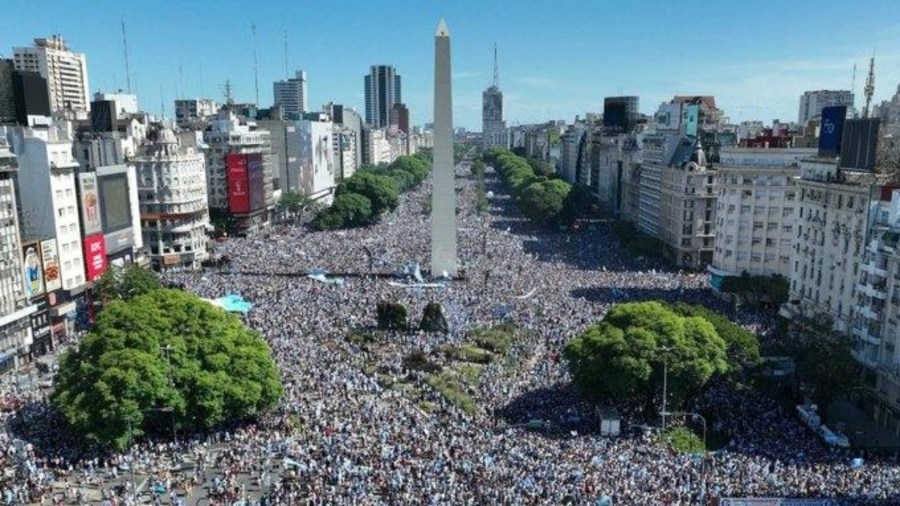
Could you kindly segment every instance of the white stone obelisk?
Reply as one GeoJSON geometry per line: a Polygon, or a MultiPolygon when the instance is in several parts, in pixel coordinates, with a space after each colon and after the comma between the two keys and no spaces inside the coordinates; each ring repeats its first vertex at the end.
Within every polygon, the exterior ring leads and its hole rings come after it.
{"type": "Polygon", "coordinates": [[[453,277],[457,276],[457,229],[454,163],[452,107],[450,33],[442,18],[435,34],[435,62],[434,98],[433,179],[431,225],[432,242],[431,247],[431,276],[436,278],[445,274],[453,277]]]}

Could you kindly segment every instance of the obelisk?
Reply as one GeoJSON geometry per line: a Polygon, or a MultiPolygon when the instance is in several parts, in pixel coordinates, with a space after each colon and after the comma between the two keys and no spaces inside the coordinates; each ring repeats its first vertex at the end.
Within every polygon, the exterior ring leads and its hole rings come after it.
{"type": "Polygon", "coordinates": [[[435,35],[435,42],[433,142],[433,177],[431,225],[432,242],[431,249],[431,274],[432,278],[447,275],[454,277],[457,275],[457,232],[453,137],[451,71],[450,34],[445,22],[441,19],[435,35]]]}

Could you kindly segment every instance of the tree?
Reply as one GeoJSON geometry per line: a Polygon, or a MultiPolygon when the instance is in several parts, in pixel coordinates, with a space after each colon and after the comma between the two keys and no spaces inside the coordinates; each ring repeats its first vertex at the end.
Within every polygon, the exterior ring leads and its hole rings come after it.
{"type": "Polygon", "coordinates": [[[709,321],[726,344],[726,351],[731,370],[739,370],[751,368],[759,364],[760,360],[760,345],[757,336],[753,333],[733,323],[725,317],[702,306],[678,302],[671,307],[682,316],[699,316],[709,321]]]}
{"type": "Polygon", "coordinates": [[[571,340],[564,349],[564,354],[577,387],[590,396],[611,399],[619,403],[636,399],[651,407],[661,384],[664,362],[668,368],[668,392],[671,405],[676,406],[695,393],[714,375],[726,372],[729,368],[725,358],[725,343],[716,333],[712,324],[700,317],[683,317],[659,302],[623,303],[614,306],[602,321],[571,340]]]}
{"type": "Polygon", "coordinates": [[[129,264],[124,267],[117,267],[111,264],[95,283],[95,291],[100,301],[104,304],[114,300],[128,300],[164,287],[162,283],[155,272],[135,264],[129,264]]]}
{"type": "Polygon", "coordinates": [[[522,193],[521,209],[527,216],[538,224],[549,225],[556,222],[563,207],[564,202],[571,188],[569,184],[560,180],[550,180],[532,183],[522,193]]]}
{"type": "Polygon", "coordinates": [[[572,224],[578,219],[596,216],[599,214],[599,210],[596,199],[592,193],[589,186],[579,183],[572,186],[565,199],[559,217],[561,221],[567,224],[572,224]]]}
{"type": "Polygon", "coordinates": [[[788,339],[792,340],[794,345],[791,355],[795,358],[798,374],[810,397],[820,406],[826,406],[859,384],[858,366],[851,354],[854,344],[848,336],[833,330],[833,319],[823,314],[808,318],[802,318],[793,323],[791,335],[788,339]]]}
{"type": "Polygon", "coordinates": [[[310,203],[310,199],[307,196],[295,191],[287,191],[282,194],[277,206],[282,210],[292,213],[298,212],[310,203]]]}
{"type": "Polygon", "coordinates": [[[338,186],[336,193],[336,197],[349,193],[355,193],[366,197],[371,201],[372,215],[378,217],[384,212],[393,210],[399,202],[399,193],[396,182],[391,177],[370,172],[358,172],[338,186]]]}
{"type": "Polygon", "coordinates": [[[407,320],[408,312],[406,307],[401,303],[385,301],[379,301],[376,307],[376,313],[379,330],[398,330],[407,328],[407,320]]]}
{"type": "Polygon", "coordinates": [[[75,350],[66,353],[62,358],[55,391],[51,400],[68,424],[88,441],[121,450],[133,436],[174,423],[182,429],[195,430],[211,428],[228,421],[254,417],[277,406],[282,394],[282,385],[268,345],[257,333],[245,327],[238,318],[193,295],[177,290],[159,289],[133,299],[112,301],[99,316],[96,325],[75,350]]]}
{"type": "Polygon", "coordinates": [[[401,170],[409,173],[414,176],[417,185],[426,179],[430,171],[430,159],[413,156],[400,156],[391,164],[390,168],[393,170],[401,170]]]}
{"type": "Polygon", "coordinates": [[[429,302],[424,309],[423,316],[420,323],[420,329],[426,332],[447,333],[449,330],[448,322],[442,312],[442,308],[440,304],[435,302],[429,302]]]}
{"type": "Polygon", "coordinates": [[[336,197],[331,207],[323,209],[313,218],[311,225],[316,230],[330,230],[365,226],[371,223],[374,219],[371,202],[367,197],[356,193],[343,193],[336,197]]]}

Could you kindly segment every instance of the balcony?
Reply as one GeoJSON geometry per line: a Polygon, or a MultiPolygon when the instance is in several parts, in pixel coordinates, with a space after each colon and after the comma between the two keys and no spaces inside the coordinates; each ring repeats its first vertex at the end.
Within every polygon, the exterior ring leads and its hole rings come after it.
{"type": "Polygon", "coordinates": [[[886,270],[877,266],[874,262],[870,262],[862,265],[861,268],[863,271],[868,273],[871,275],[877,276],[882,278],[886,278],[888,274],[886,270]]]}
{"type": "Polygon", "coordinates": [[[853,335],[859,338],[865,342],[872,345],[876,346],[880,346],[882,341],[880,337],[877,337],[876,333],[873,333],[873,329],[862,327],[854,326],[852,330],[853,330],[853,335]]]}
{"type": "Polygon", "coordinates": [[[857,287],[857,291],[867,296],[881,300],[887,300],[886,285],[883,281],[876,284],[858,283],[857,287]]]}
{"type": "Polygon", "coordinates": [[[864,305],[859,308],[859,314],[868,319],[873,320],[880,320],[880,314],[873,310],[872,305],[864,305]]]}
{"type": "Polygon", "coordinates": [[[852,350],[851,355],[855,360],[866,367],[873,369],[877,369],[878,365],[877,361],[873,358],[868,356],[861,351],[856,350],[852,350]]]}

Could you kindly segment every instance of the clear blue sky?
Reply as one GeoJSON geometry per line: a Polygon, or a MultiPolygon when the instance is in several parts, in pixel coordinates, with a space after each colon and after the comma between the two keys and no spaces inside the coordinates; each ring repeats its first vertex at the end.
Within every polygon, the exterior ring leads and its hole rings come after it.
{"type": "Polygon", "coordinates": [[[642,2],[498,0],[300,0],[262,1],[232,0],[89,1],[51,0],[4,0],[0,20],[0,54],[10,56],[13,46],[28,45],[35,38],[59,32],[74,50],[87,54],[91,91],[126,88],[120,21],[126,22],[133,83],[144,109],[159,113],[162,95],[169,116],[176,95],[222,99],[225,80],[230,78],[237,101],[254,100],[252,21],[256,23],[261,107],[272,103],[272,81],[285,77],[284,32],[288,32],[288,61],[291,73],[298,68],[307,70],[310,102],[314,109],[331,100],[364,110],[363,78],[371,64],[394,64],[403,78],[403,100],[409,105],[414,125],[430,121],[432,110],[433,35],[440,17],[445,17],[453,37],[454,108],[456,125],[479,131],[481,93],[492,81],[492,45],[497,42],[500,54],[500,84],[506,99],[506,120],[512,124],[558,119],[572,120],[576,114],[600,110],[604,95],[639,95],[642,112],[653,112],[659,104],[677,94],[713,94],[732,120],[796,120],[799,95],[806,89],[850,88],[853,63],[857,63],[857,106],[861,106],[869,55],[876,49],[876,101],[892,96],[900,82],[900,3],[896,0],[810,0],[745,2],[648,0],[642,2]]]}

